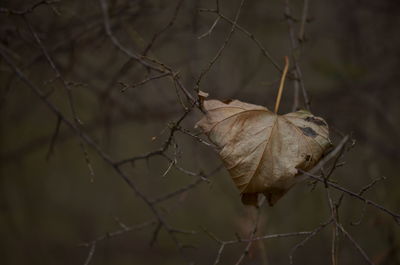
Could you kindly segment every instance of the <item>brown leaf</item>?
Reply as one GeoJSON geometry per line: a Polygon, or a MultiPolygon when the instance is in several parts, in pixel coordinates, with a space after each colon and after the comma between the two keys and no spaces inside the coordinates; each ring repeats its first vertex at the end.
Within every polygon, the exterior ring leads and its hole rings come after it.
{"type": "Polygon", "coordinates": [[[282,115],[277,115],[264,107],[243,102],[236,100],[225,102],[217,100],[205,100],[203,104],[206,115],[195,125],[201,128],[211,141],[220,148],[219,154],[237,187],[242,195],[242,202],[246,204],[257,205],[257,195],[262,192],[267,198],[270,205],[274,204],[298,181],[295,176],[300,172],[296,169],[309,170],[316,164],[330,144],[328,125],[322,118],[316,117],[306,111],[299,111],[282,115]]]}

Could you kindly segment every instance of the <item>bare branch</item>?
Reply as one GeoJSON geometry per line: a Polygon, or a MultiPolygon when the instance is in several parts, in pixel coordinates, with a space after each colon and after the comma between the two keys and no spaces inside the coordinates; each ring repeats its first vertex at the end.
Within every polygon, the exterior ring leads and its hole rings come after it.
{"type": "Polygon", "coordinates": [[[185,95],[191,102],[195,102],[195,99],[193,97],[181,83],[178,76],[172,71],[170,67],[152,58],[147,57],[144,55],[138,56],[140,55],[135,54],[123,46],[113,34],[111,28],[108,12],[107,0],[99,0],[103,12],[104,22],[104,26],[106,33],[114,45],[121,51],[129,57],[134,60],[138,62],[148,69],[161,73],[167,73],[173,77],[178,83],[185,95]],[[160,66],[158,67],[154,66],[153,64],[160,66]],[[149,60],[152,64],[148,63],[149,60]]]}
{"type": "Polygon", "coordinates": [[[128,88],[132,88],[132,89],[139,86],[143,85],[151,81],[165,77],[170,75],[170,73],[164,73],[162,74],[161,74],[149,77],[135,84],[130,85],[126,85],[120,82],[120,84],[124,86],[121,90],[121,92],[125,92],[128,88]]]}
{"type": "Polygon", "coordinates": [[[365,198],[356,193],[349,190],[337,184],[320,177],[299,169],[299,171],[306,175],[312,179],[316,180],[325,184],[337,190],[339,190],[352,197],[364,202],[365,203],[372,206],[393,217],[396,222],[396,223],[400,225],[400,215],[376,203],[375,202],[365,198]]]}
{"type": "Polygon", "coordinates": [[[168,24],[164,27],[158,32],[153,35],[153,37],[145,49],[143,53],[143,55],[145,55],[149,52],[156,41],[159,37],[160,36],[170,28],[172,27],[176,20],[178,15],[179,11],[181,8],[183,1],[184,0],[178,0],[178,2],[174,11],[173,15],[168,24]]]}
{"type": "Polygon", "coordinates": [[[198,93],[200,90],[200,84],[204,76],[209,72],[211,68],[221,55],[226,46],[231,38],[236,28],[236,25],[239,18],[239,16],[245,0],[241,0],[239,7],[236,12],[235,18],[231,28],[221,47],[219,49],[216,54],[208,64],[202,71],[197,79],[195,87],[195,91],[198,93]]]}
{"type": "Polygon", "coordinates": [[[14,71],[24,84],[26,84],[43,102],[49,109],[54,114],[58,117],[71,129],[87,144],[92,147],[103,160],[112,167],[115,171],[126,183],[134,192],[137,196],[141,198],[143,201],[149,208],[157,219],[162,225],[166,230],[177,246],[181,246],[178,240],[172,231],[170,225],[165,221],[163,216],[159,212],[159,211],[150,201],[138,188],[134,182],[123,172],[117,164],[113,162],[109,155],[104,152],[93,140],[79,129],[75,124],[71,122],[63,116],[61,112],[49,101],[41,91],[41,90],[31,83],[31,82],[8,57],[0,45],[0,54],[4,60],[14,71]]]}
{"type": "Polygon", "coordinates": [[[251,33],[241,26],[236,23],[232,20],[221,13],[217,10],[213,9],[201,9],[198,11],[204,12],[215,13],[221,18],[225,21],[229,23],[238,30],[244,34],[253,41],[260,50],[263,55],[264,56],[268,59],[279,72],[283,72],[283,71],[279,65],[272,56],[270,52],[263,46],[261,42],[255,35],[251,33]]]}
{"type": "Polygon", "coordinates": [[[106,239],[108,239],[116,237],[121,236],[129,232],[134,231],[141,230],[147,227],[157,224],[157,219],[151,219],[149,220],[144,222],[136,225],[128,226],[125,225],[120,222],[118,222],[121,227],[121,229],[116,230],[112,232],[110,232],[98,237],[91,241],[87,243],[84,243],[78,245],[88,247],[98,243],[105,240],[106,239]]]}
{"type": "Polygon", "coordinates": [[[309,232],[304,232],[300,235],[307,235],[307,237],[305,238],[293,247],[291,251],[289,256],[290,264],[293,264],[293,258],[295,251],[301,247],[302,247],[312,238],[316,235],[324,228],[333,222],[333,221],[331,218],[330,220],[322,224],[313,230],[309,232]]]}
{"type": "Polygon", "coordinates": [[[108,13],[108,9],[107,0],[99,0],[103,12],[104,22],[104,26],[106,33],[114,45],[125,54],[129,57],[133,59],[141,64],[148,69],[150,69],[160,73],[165,73],[166,69],[159,68],[152,65],[142,59],[141,56],[135,54],[130,51],[123,46],[113,34],[111,28],[110,21],[108,13]]]}

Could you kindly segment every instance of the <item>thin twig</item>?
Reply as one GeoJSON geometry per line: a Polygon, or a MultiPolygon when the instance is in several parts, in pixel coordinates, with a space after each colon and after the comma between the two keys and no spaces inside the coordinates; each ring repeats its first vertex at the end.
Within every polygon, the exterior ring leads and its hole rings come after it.
{"type": "Polygon", "coordinates": [[[236,25],[243,6],[245,0],[241,0],[239,7],[236,12],[235,18],[231,28],[223,43],[215,55],[208,64],[201,72],[197,80],[194,91],[195,90],[197,94],[200,90],[200,84],[203,78],[211,69],[211,68],[221,55],[232,36],[236,28],[236,25]]]}
{"type": "Polygon", "coordinates": [[[331,218],[330,220],[322,224],[313,230],[309,232],[305,232],[304,234],[308,236],[305,238],[293,247],[289,255],[289,258],[290,264],[293,264],[293,257],[296,250],[303,246],[312,238],[317,234],[325,227],[333,222],[333,221],[331,218]]]}
{"type": "Polygon", "coordinates": [[[209,147],[213,147],[215,150],[217,147],[215,145],[206,141],[197,135],[193,133],[186,129],[179,127],[178,130],[184,134],[185,134],[193,138],[199,142],[209,147]]]}
{"type": "Polygon", "coordinates": [[[298,36],[299,41],[302,42],[305,40],[305,27],[307,20],[309,5],[309,0],[304,0],[303,3],[303,9],[302,13],[301,18],[300,28],[298,36]]]}
{"type": "Polygon", "coordinates": [[[51,7],[52,7],[52,5],[60,2],[60,0],[42,0],[30,6],[20,10],[14,10],[2,7],[0,7],[0,13],[10,14],[13,15],[23,16],[27,14],[31,13],[37,8],[43,5],[47,5],[51,7]]]}
{"type": "Polygon", "coordinates": [[[91,261],[94,255],[96,248],[96,243],[94,242],[92,243],[91,243],[87,258],[86,259],[83,265],[89,265],[89,264],[91,261]]]}
{"type": "Polygon", "coordinates": [[[260,50],[263,56],[267,58],[278,71],[281,72],[283,71],[279,65],[272,56],[270,52],[264,47],[259,39],[252,33],[247,30],[224,15],[224,14],[220,13],[219,9],[201,9],[198,11],[203,12],[216,13],[219,17],[233,26],[253,41],[260,50]]]}
{"type": "Polygon", "coordinates": [[[148,69],[150,69],[159,73],[169,73],[174,78],[185,95],[189,101],[193,103],[197,101],[194,98],[182,84],[179,80],[179,76],[172,71],[171,68],[153,58],[146,57],[145,55],[138,55],[132,52],[128,49],[124,47],[114,35],[111,29],[110,21],[108,11],[107,0],[99,0],[102,9],[103,15],[104,27],[107,35],[110,39],[113,44],[116,47],[125,54],[132,59],[138,62],[142,65],[148,69]],[[158,67],[154,66],[153,64],[160,66],[158,67]],[[148,63],[148,61],[152,63],[148,63]]]}
{"type": "Polygon", "coordinates": [[[178,15],[179,11],[181,8],[183,1],[184,0],[178,0],[178,2],[175,9],[173,14],[168,24],[159,31],[154,34],[151,40],[144,50],[143,55],[146,55],[151,49],[154,45],[156,41],[159,37],[160,36],[170,28],[172,27],[176,20],[178,15]]]}
{"type": "MultiPolygon", "coordinates": [[[[331,194],[330,190],[328,185],[325,184],[325,189],[328,201],[328,203],[331,213],[331,220],[333,220],[332,233],[331,253],[332,265],[337,265],[338,257],[338,242],[339,244],[338,237],[338,228],[337,224],[339,223],[339,212],[338,214],[339,207],[339,203],[335,204],[333,200],[331,194]]],[[[328,179],[328,176],[324,176],[324,179],[328,179]]]]}
{"type": "Polygon", "coordinates": [[[144,229],[145,228],[157,224],[157,219],[154,218],[139,224],[135,225],[128,226],[119,222],[117,223],[120,225],[121,229],[116,230],[105,234],[98,237],[91,241],[87,243],[84,243],[78,245],[81,246],[87,247],[93,245],[91,244],[96,244],[107,239],[108,239],[124,235],[125,233],[144,229]]]}
{"type": "Polygon", "coordinates": [[[110,21],[108,13],[108,8],[107,1],[105,0],[99,0],[103,13],[104,28],[106,32],[106,33],[114,45],[125,54],[129,56],[131,58],[143,65],[145,67],[153,70],[160,73],[165,73],[166,69],[156,67],[143,60],[140,56],[135,54],[129,50],[125,48],[113,34],[111,28],[110,21]]]}
{"type": "Polygon", "coordinates": [[[161,74],[149,77],[139,82],[132,85],[126,85],[122,83],[119,83],[124,86],[121,90],[121,92],[125,92],[128,88],[130,88],[132,89],[136,87],[141,86],[151,81],[165,77],[171,74],[169,73],[163,73],[161,74]]]}
{"type": "Polygon", "coordinates": [[[174,191],[167,194],[161,196],[151,201],[153,204],[157,204],[165,201],[178,195],[188,191],[189,190],[193,188],[199,184],[203,182],[204,181],[200,178],[197,179],[191,183],[174,191]]]}
{"type": "Polygon", "coordinates": [[[214,262],[214,265],[220,264],[219,263],[221,259],[222,253],[226,244],[224,243],[223,242],[220,246],[220,248],[218,250],[216,258],[214,262]]]}
{"type": "Polygon", "coordinates": [[[136,161],[150,158],[150,157],[163,155],[168,149],[169,148],[172,141],[174,135],[180,126],[181,123],[193,109],[194,105],[191,105],[191,107],[187,109],[179,119],[170,126],[170,131],[169,135],[167,139],[164,143],[162,147],[157,150],[150,152],[146,154],[124,159],[115,163],[116,166],[120,166],[125,164],[128,163],[132,163],[136,161]]]}
{"type": "MultiPolygon", "coordinates": [[[[294,62],[295,69],[294,73],[295,91],[295,99],[298,98],[299,90],[301,89],[303,96],[306,109],[310,111],[310,102],[307,91],[305,88],[302,73],[298,59],[295,53],[299,47],[298,41],[296,40],[295,33],[293,18],[292,19],[290,4],[290,0],[285,0],[285,15],[289,29],[290,44],[292,57],[292,61],[294,62]]],[[[295,102],[293,107],[295,111],[299,108],[298,103],[295,102]]]]}
{"type": "Polygon", "coordinates": [[[361,196],[362,195],[369,190],[376,184],[381,181],[387,179],[383,176],[379,178],[377,178],[371,181],[371,183],[370,183],[361,189],[358,194],[361,196]]]}
{"type": "Polygon", "coordinates": [[[162,223],[159,222],[154,230],[152,237],[149,244],[151,246],[153,246],[157,240],[157,238],[162,227],[162,223]]]}
{"type": "Polygon", "coordinates": [[[314,232],[312,231],[302,231],[290,233],[274,234],[255,237],[251,238],[239,239],[224,241],[223,241],[219,239],[214,235],[208,231],[204,229],[203,229],[211,238],[220,244],[220,247],[215,260],[214,264],[218,264],[220,260],[223,250],[227,244],[228,245],[235,244],[245,242],[249,243],[257,241],[273,239],[282,238],[294,237],[303,236],[307,236],[314,232]]]}
{"type": "Polygon", "coordinates": [[[220,19],[220,17],[218,16],[208,31],[198,37],[199,40],[207,36],[211,35],[212,32],[219,21],[220,19]]]}
{"type": "Polygon", "coordinates": [[[372,206],[384,212],[393,217],[396,222],[396,223],[400,225],[400,214],[395,213],[388,209],[375,202],[365,198],[356,193],[345,188],[337,184],[320,177],[309,173],[300,169],[298,170],[312,179],[317,180],[328,185],[333,188],[337,190],[339,190],[352,197],[362,201],[367,204],[372,206]]]}
{"type": "Polygon", "coordinates": [[[361,247],[354,239],[344,228],[341,224],[337,224],[337,225],[342,232],[350,241],[355,247],[359,252],[367,263],[371,265],[375,265],[374,261],[373,263],[372,261],[361,247]]]}
{"type": "Polygon", "coordinates": [[[49,160],[50,156],[53,154],[54,150],[55,143],[59,133],[61,125],[61,118],[59,117],[57,117],[57,120],[55,129],[52,137],[50,143],[48,151],[46,156],[46,160],[49,160]]]}

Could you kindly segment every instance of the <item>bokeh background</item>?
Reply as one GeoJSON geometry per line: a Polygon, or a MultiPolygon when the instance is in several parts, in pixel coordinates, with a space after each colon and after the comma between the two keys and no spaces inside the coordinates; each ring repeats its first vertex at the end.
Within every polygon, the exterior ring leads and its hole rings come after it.
{"type": "MultiPolygon", "coordinates": [[[[355,145],[339,160],[345,164],[334,172],[333,180],[356,192],[376,178],[387,177],[367,192],[365,196],[396,212],[400,212],[399,178],[400,144],[399,70],[400,66],[400,2],[391,0],[310,1],[305,32],[305,39],[295,51],[291,50],[284,1],[245,1],[238,24],[254,35],[281,66],[285,55],[298,57],[313,113],[326,119],[332,128],[332,139],[337,142],[341,134],[350,134],[355,145]]],[[[121,222],[126,225],[140,224],[154,217],[150,209],[94,150],[86,145],[87,155],[83,150],[78,136],[62,123],[53,150],[48,156],[49,147],[58,120],[28,86],[23,84],[4,61],[0,59],[1,108],[0,245],[0,264],[85,264],[90,248],[80,245],[121,228],[121,222]],[[95,175],[88,170],[88,159],[95,175]]],[[[22,16],[10,14],[7,10],[26,10],[37,1],[1,0],[0,5],[0,47],[28,77],[68,119],[72,119],[67,93],[29,31],[28,23],[33,27],[63,76],[70,86],[77,114],[82,122],[82,130],[92,137],[114,161],[144,154],[159,148],[168,137],[170,124],[184,113],[171,78],[162,78],[120,92],[126,86],[140,82],[153,74],[115,47],[105,32],[102,10],[98,1],[62,0],[53,4],[43,4],[26,13],[27,25],[22,16]]],[[[197,232],[193,234],[176,234],[185,247],[180,252],[164,228],[153,242],[156,226],[152,225],[99,241],[89,264],[214,264],[219,246],[204,230],[225,241],[248,236],[254,221],[254,209],[243,207],[236,189],[214,150],[181,131],[176,133],[168,155],[177,159],[177,165],[193,172],[214,172],[208,180],[156,206],[172,227],[197,232]]],[[[231,29],[231,25],[220,18],[211,34],[199,39],[215,22],[217,15],[211,12],[199,12],[201,8],[215,9],[215,1],[112,0],[107,2],[112,31],[125,48],[142,55],[151,42],[151,48],[145,53],[177,71],[184,86],[192,93],[199,75],[217,53],[231,29]]],[[[236,30],[219,58],[202,80],[200,89],[219,99],[233,98],[273,108],[280,74],[263,54],[251,38],[236,30]]],[[[400,228],[391,217],[368,206],[359,225],[350,225],[362,216],[364,204],[345,195],[339,213],[341,222],[375,264],[388,265],[400,264],[400,228]]],[[[257,235],[313,230],[330,217],[325,190],[321,184],[313,188],[306,182],[295,187],[273,207],[263,206],[257,235]]],[[[197,179],[173,167],[168,172],[169,162],[162,157],[157,156],[125,165],[123,169],[147,197],[156,198],[192,183],[197,179]]],[[[289,252],[304,236],[260,241],[254,244],[242,264],[289,264],[289,252]]],[[[324,229],[294,253],[294,264],[330,264],[332,227],[324,229]]],[[[345,237],[339,236],[339,264],[367,264],[361,255],[345,237]]],[[[247,244],[239,243],[227,247],[222,254],[220,264],[235,264],[247,244]]],[[[286,83],[280,112],[290,112],[293,104],[293,79],[286,83]]],[[[220,0],[220,12],[233,20],[240,2],[220,0]]],[[[298,33],[304,1],[290,1],[295,29],[298,33]]],[[[196,135],[194,125],[201,116],[200,110],[194,110],[180,125],[196,135]]]]}

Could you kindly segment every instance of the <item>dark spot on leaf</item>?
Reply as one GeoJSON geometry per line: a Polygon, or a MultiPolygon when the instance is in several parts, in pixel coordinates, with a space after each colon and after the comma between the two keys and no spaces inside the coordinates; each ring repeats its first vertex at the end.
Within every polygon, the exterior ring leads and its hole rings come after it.
{"type": "Polygon", "coordinates": [[[318,135],[312,128],[308,127],[299,127],[299,128],[303,133],[304,135],[309,136],[314,138],[318,135]]]}
{"type": "Polygon", "coordinates": [[[306,155],[305,159],[307,162],[311,160],[311,156],[310,155],[306,155]]]}
{"type": "Polygon", "coordinates": [[[327,125],[323,120],[310,116],[308,117],[307,118],[306,116],[305,121],[314,123],[315,124],[319,126],[327,126],[327,125]]]}

